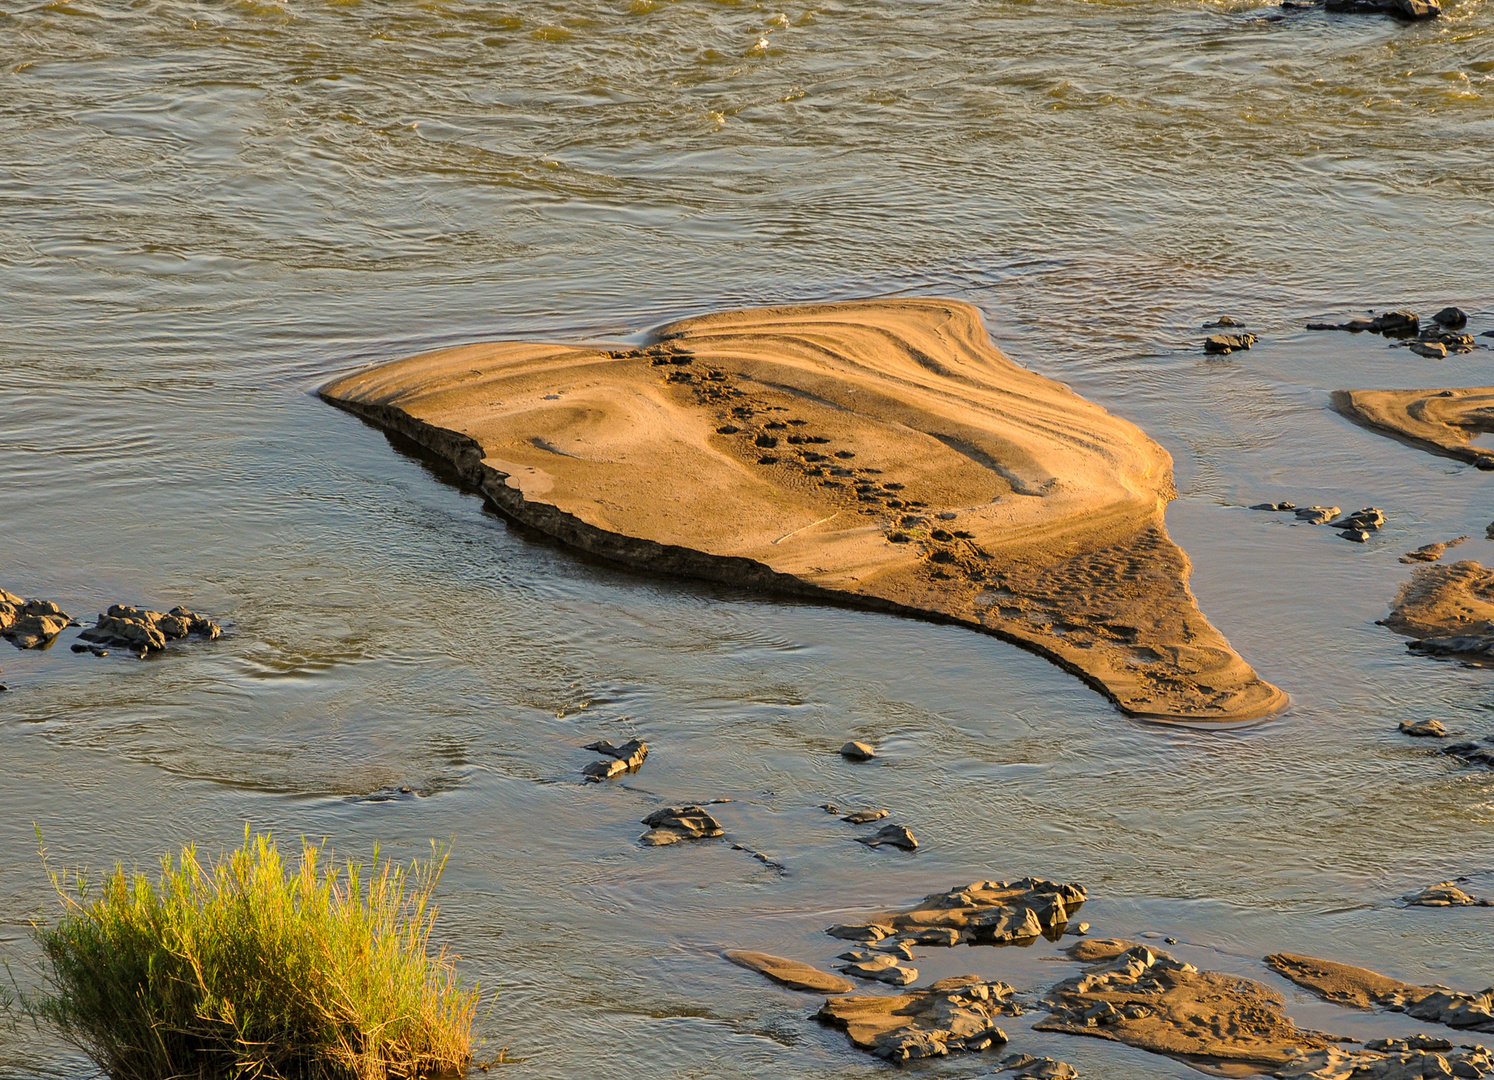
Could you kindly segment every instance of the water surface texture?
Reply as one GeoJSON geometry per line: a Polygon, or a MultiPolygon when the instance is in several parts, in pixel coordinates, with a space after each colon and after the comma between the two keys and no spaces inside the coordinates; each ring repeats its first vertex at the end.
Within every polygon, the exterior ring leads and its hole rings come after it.
{"type": "MultiPolygon", "coordinates": [[[[407,858],[452,841],[440,932],[494,1000],[478,1021],[487,1057],[508,1044],[521,1077],[863,1077],[886,1070],[807,1018],[816,1004],[722,961],[722,947],[758,947],[823,963],[840,950],[819,931],[831,922],[981,878],[1041,874],[1085,883],[1096,933],[1174,935],[1184,959],[1269,980],[1302,1024],[1355,1035],[1402,1033],[1419,1025],[1320,1006],[1262,971],[1266,951],[1305,951],[1472,990],[1494,981],[1490,912],[1401,909],[1399,894],[1460,873],[1494,891],[1494,781],[1395,733],[1398,720],[1434,717],[1473,737],[1494,731],[1492,673],[1417,658],[1375,622],[1407,573],[1401,551],[1467,533],[1454,555],[1490,561],[1494,477],[1359,430],[1325,408],[1335,387],[1490,384],[1491,351],[1426,362],[1373,336],[1305,334],[1304,321],[1393,305],[1466,307],[1475,332],[1494,328],[1494,6],[1465,0],[1428,25],[1234,3],[1034,0],[774,6],[694,0],[594,3],[57,1],[0,14],[0,584],[88,618],[114,601],[198,608],[224,620],[228,636],[141,662],[123,653],[0,652],[0,950],[24,986],[35,976],[27,919],[54,913],[33,825],[55,866],[143,865],[182,841],[217,851],[252,826],[407,858]],[[438,345],[497,336],[626,341],[664,320],[725,306],[932,293],[973,301],[1010,355],[1136,422],[1174,454],[1180,496],[1167,515],[1204,611],[1294,707],[1247,729],[1204,732],[1132,723],[1057,668],[996,640],[950,628],[635,575],[587,561],[507,525],[433,468],[309,393],[339,371],[438,345]],[[665,801],[717,798],[729,837],[782,863],[781,873],[724,843],[639,849],[640,819],[665,801]],[[1364,547],[1242,507],[1266,499],[1385,508],[1391,525],[1364,547]],[[915,855],[865,849],[816,803],[885,806],[924,843],[915,855]],[[589,740],[637,735],[655,748],[642,773],[601,787],[577,783],[589,740]],[[1206,360],[1198,325],[1227,311],[1263,337],[1252,352],[1206,360]],[[851,736],[878,742],[882,758],[854,767],[832,752],[851,736]]],[[[1030,1033],[1032,1014],[1006,1024],[1014,1050],[1053,1054],[1107,1079],[1196,1075],[1183,1065],[1098,1041],[1030,1033]]],[[[1036,992],[1074,970],[1044,941],[1029,949],[930,951],[925,977],[974,971],[1036,992]]],[[[43,1032],[0,1030],[0,1075],[84,1077],[88,1062],[43,1032]]],[[[918,1074],[970,1077],[990,1063],[956,1057],[918,1074]]]]}

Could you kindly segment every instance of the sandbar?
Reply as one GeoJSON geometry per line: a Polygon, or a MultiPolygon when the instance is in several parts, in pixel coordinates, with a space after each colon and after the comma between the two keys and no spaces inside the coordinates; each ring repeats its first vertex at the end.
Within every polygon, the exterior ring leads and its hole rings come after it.
{"type": "Polygon", "coordinates": [[[976,308],[946,299],[904,299],[741,310],[667,323],[638,348],[504,341],[449,348],[352,373],[321,388],[322,397],[447,459],[505,515],[593,555],[654,573],[698,578],[965,625],[1032,650],[1081,678],[1130,715],[1168,721],[1228,721],[1258,718],[1284,707],[1287,695],[1260,678],[1204,617],[1187,585],[1190,560],[1167,536],[1162,512],[1174,493],[1170,455],[1139,428],[1007,358],[992,344],[976,308]]]}
{"type": "Polygon", "coordinates": [[[1446,389],[1389,390],[1367,389],[1334,391],[1331,397],[1332,406],[1344,416],[1372,430],[1399,439],[1422,449],[1470,463],[1483,470],[1494,469],[1494,450],[1474,445],[1470,441],[1481,433],[1494,431],[1494,386],[1446,389]]]}

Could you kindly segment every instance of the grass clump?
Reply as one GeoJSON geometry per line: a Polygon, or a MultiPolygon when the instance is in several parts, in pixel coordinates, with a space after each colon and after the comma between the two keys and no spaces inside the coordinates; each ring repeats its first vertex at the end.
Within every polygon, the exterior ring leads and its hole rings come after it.
{"type": "Polygon", "coordinates": [[[245,830],[245,844],[206,868],[191,845],[163,859],[157,880],[117,867],[95,891],[81,877],[50,874],[66,910],[55,926],[36,928],[50,988],[29,1010],[54,1024],[113,1080],[381,1080],[445,1075],[462,1072],[471,1058],[471,1028],[479,993],[460,986],[448,951],[430,952],[429,939],[437,913],[431,897],[447,861],[443,850],[407,868],[377,861],[367,877],[357,862],[338,869],[325,849],[303,840],[297,865],[286,867],[272,838],[245,830]]]}

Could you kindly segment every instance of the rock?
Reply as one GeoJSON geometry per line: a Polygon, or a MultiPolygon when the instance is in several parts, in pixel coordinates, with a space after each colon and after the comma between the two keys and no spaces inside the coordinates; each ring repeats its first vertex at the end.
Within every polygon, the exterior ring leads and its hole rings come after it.
{"type": "Polygon", "coordinates": [[[604,759],[590,763],[583,768],[582,773],[586,780],[594,782],[600,782],[627,771],[628,767],[625,762],[615,759],[604,759]]]}
{"type": "Polygon", "coordinates": [[[795,990],[832,995],[848,993],[854,989],[854,984],[846,980],[820,970],[808,964],[759,952],[743,950],[729,950],[724,954],[731,962],[760,973],[776,982],[795,990]]]}
{"type": "Polygon", "coordinates": [[[677,807],[669,807],[653,812],[641,822],[650,827],[651,831],[640,838],[640,842],[650,847],[673,843],[682,839],[699,839],[723,836],[723,830],[717,820],[700,806],[691,804],[677,807]]]}
{"type": "Polygon", "coordinates": [[[1251,506],[1250,509],[1264,511],[1275,511],[1279,512],[1288,511],[1295,511],[1297,508],[1295,504],[1288,502],[1281,502],[1277,503],[1264,503],[1251,506]]]}
{"type": "Polygon", "coordinates": [[[1047,1057],[1036,1057],[1026,1053],[1013,1055],[1003,1060],[1000,1071],[1013,1071],[1016,1075],[1014,1080],[1074,1080],[1078,1075],[1077,1071],[1066,1063],[1047,1057]]]}
{"type": "Polygon", "coordinates": [[[841,820],[854,824],[865,824],[876,821],[888,816],[888,811],[884,809],[864,809],[844,816],[841,820]]]}
{"type": "MultiPolygon", "coordinates": [[[[1332,1002],[1360,1008],[1379,1006],[1403,1012],[1415,1019],[1483,1032],[1494,1031],[1494,987],[1476,994],[1459,993],[1440,987],[1420,986],[1403,982],[1366,969],[1336,962],[1289,954],[1276,954],[1266,958],[1267,963],[1286,978],[1332,1002]]],[[[1432,890],[1448,889],[1453,883],[1443,883],[1432,890]]]]}
{"type": "Polygon", "coordinates": [[[1295,510],[1295,517],[1307,524],[1316,525],[1324,524],[1337,517],[1342,513],[1339,507],[1314,506],[1295,510]]]}
{"type": "MultiPolygon", "coordinates": [[[[1414,312],[1402,310],[1387,312],[1368,320],[1357,319],[1339,324],[1320,322],[1307,323],[1306,330],[1339,330],[1353,332],[1372,332],[1394,337],[1408,337],[1417,335],[1420,325],[1419,316],[1414,312]]],[[[1432,7],[1437,6],[1429,0],[1326,0],[1325,11],[1344,13],[1391,13],[1403,2],[1409,5],[1425,3],[1432,7]]]]}
{"type": "Polygon", "coordinates": [[[1064,936],[1085,936],[1088,932],[1091,925],[1087,922],[1070,922],[1064,931],[1064,936]]]}
{"type": "Polygon", "coordinates": [[[1328,523],[1331,527],[1348,531],[1376,531],[1383,527],[1387,520],[1385,514],[1376,507],[1366,507],[1342,518],[1328,523]]]}
{"type": "Polygon", "coordinates": [[[1447,355],[1447,348],[1443,343],[1432,341],[1419,341],[1412,342],[1409,347],[1411,351],[1426,358],[1445,359],[1447,355]]]}
{"type": "Polygon", "coordinates": [[[1204,344],[1205,352],[1212,354],[1228,354],[1234,351],[1250,349],[1258,340],[1257,335],[1246,333],[1240,334],[1218,334],[1207,337],[1204,344]]]}
{"type": "Polygon", "coordinates": [[[830,927],[825,931],[828,936],[844,940],[875,942],[890,936],[895,933],[893,927],[880,924],[838,924],[830,927]]]}
{"type": "Polygon", "coordinates": [[[1403,898],[1408,905],[1435,907],[1474,906],[1494,906],[1494,901],[1475,898],[1459,888],[1451,881],[1445,881],[1427,887],[1403,898]]]}
{"type": "Polygon", "coordinates": [[[844,744],[839,751],[841,755],[849,760],[860,762],[870,760],[876,757],[875,749],[867,743],[858,741],[851,741],[844,744]]]}
{"type": "MultiPolygon", "coordinates": [[[[1494,1070],[1494,1060],[1483,1046],[1470,1046],[1459,1052],[1445,1054],[1414,1048],[1384,1053],[1372,1049],[1382,1045],[1408,1045],[1424,1037],[1414,1036],[1410,1040],[1388,1039],[1371,1041],[1364,1051],[1346,1051],[1331,1047],[1304,1054],[1274,1074],[1285,1080],[1419,1080],[1435,1077],[1482,1077],[1494,1070]]],[[[1436,1044],[1443,1040],[1425,1040],[1436,1044]]]]}
{"type": "Polygon", "coordinates": [[[599,782],[621,773],[635,771],[641,767],[649,751],[646,744],[636,738],[618,746],[605,739],[588,744],[583,748],[610,755],[610,760],[603,760],[591,763],[583,769],[583,775],[590,781],[599,782]]]}
{"type": "Polygon", "coordinates": [[[1369,1041],[1364,1044],[1367,1050],[1381,1052],[1405,1052],[1414,1050],[1426,1052],[1443,1052],[1453,1049],[1453,1044],[1448,1040],[1419,1034],[1415,1034],[1406,1039],[1390,1038],[1369,1041]]]}
{"type": "Polygon", "coordinates": [[[1419,562],[1434,562],[1440,559],[1447,549],[1458,545],[1467,540],[1468,536],[1461,536],[1448,541],[1429,544],[1413,550],[1400,557],[1399,562],[1409,564],[1419,562]]]}
{"type": "Polygon", "coordinates": [[[1399,725],[1400,732],[1415,737],[1432,737],[1441,738],[1446,737],[1447,733],[1445,726],[1439,721],[1435,719],[1427,719],[1422,721],[1412,722],[1403,721],[1399,725]]]}
{"type": "Polygon", "coordinates": [[[85,630],[79,635],[82,640],[104,644],[115,644],[142,653],[164,649],[168,640],[178,640],[192,635],[212,640],[221,637],[221,628],[216,622],[179,606],[164,614],[128,605],[112,605],[107,612],[99,615],[95,626],[85,630]]]}
{"type": "Polygon", "coordinates": [[[1155,1053],[1172,1055],[1215,1070],[1249,1066],[1260,1072],[1281,1068],[1308,1052],[1328,1048],[1327,1038],[1298,1028],[1282,1013],[1282,998],[1268,987],[1242,976],[1203,971],[1142,945],[1111,939],[1083,941],[1068,950],[1073,958],[1093,961],[1083,973],[1059,983],[1046,996],[1051,1015],[1034,1026],[1035,1030],[1105,1037],[1155,1053]]]}
{"type": "Polygon", "coordinates": [[[1338,533],[1343,538],[1358,543],[1365,543],[1371,538],[1371,534],[1367,531],[1360,529],[1346,529],[1338,533]]]}
{"type": "Polygon", "coordinates": [[[886,844],[910,851],[917,849],[918,843],[911,831],[904,826],[898,825],[889,825],[884,827],[872,836],[856,837],[856,841],[872,847],[880,846],[886,844]]]}
{"type": "Polygon", "coordinates": [[[1230,316],[1226,315],[1218,317],[1215,321],[1203,324],[1203,329],[1229,328],[1240,327],[1246,325],[1241,321],[1237,320],[1230,316]]]}
{"type": "Polygon", "coordinates": [[[1042,879],[1026,878],[1015,881],[982,881],[945,892],[928,895],[910,909],[881,916],[863,925],[846,924],[833,927],[826,933],[849,940],[878,941],[888,937],[912,945],[952,947],[962,942],[973,945],[993,945],[1029,942],[1045,935],[1057,940],[1072,914],[1085,902],[1086,891],[1078,884],[1061,884],[1042,879]]]}
{"type": "Polygon", "coordinates": [[[7,684],[0,683],[0,693],[9,692],[10,688],[7,684]]]}
{"type": "Polygon", "coordinates": [[[0,633],[19,649],[32,649],[47,646],[71,621],[70,617],[54,602],[35,599],[24,599],[0,588],[0,633]]]}
{"type": "MultiPolygon", "coordinates": [[[[1471,764],[1482,764],[1487,766],[1494,767],[1494,746],[1471,742],[1462,742],[1445,747],[1441,752],[1445,755],[1453,756],[1471,764]]],[[[1491,647],[1494,647],[1494,641],[1491,641],[1491,647]]],[[[1416,645],[1425,643],[1411,643],[1416,645]]]]}
{"type": "Polygon", "coordinates": [[[1474,336],[1434,325],[1422,328],[1417,341],[1428,343],[1438,343],[1444,346],[1449,353],[1465,353],[1473,351],[1475,345],[1474,336]]]}
{"type": "Polygon", "coordinates": [[[1466,325],[1467,317],[1465,312],[1454,306],[1449,306],[1440,310],[1430,318],[1433,323],[1451,330],[1459,330],[1466,325]]]}
{"type": "Polygon", "coordinates": [[[917,969],[899,965],[897,958],[890,955],[881,955],[850,963],[840,967],[841,972],[863,979],[883,982],[897,986],[906,986],[916,981],[918,976],[917,969]]]}
{"type": "Polygon", "coordinates": [[[915,955],[907,942],[899,940],[884,940],[870,946],[875,950],[883,952],[903,960],[908,961],[915,959],[915,955]]]}
{"type": "Polygon", "coordinates": [[[1373,332],[1389,335],[1415,335],[1419,329],[1419,316],[1414,312],[1406,310],[1384,312],[1372,319],[1370,328],[1373,332]]]}
{"type": "Polygon", "coordinates": [[[828,1000],[816,1015],[819,1022],[845,1030],[854,1046],[894,1062],[945,1055],[956,1051],[978,1052],[1009,1041],[993,1020],[1000,1015],[1016,1015],[1016,1008],[1011,1003],[1012,987],[1002,982],[986,982],[973,974],[936,981],[931,987],[901,995],[836,997],[828,1000]]]}

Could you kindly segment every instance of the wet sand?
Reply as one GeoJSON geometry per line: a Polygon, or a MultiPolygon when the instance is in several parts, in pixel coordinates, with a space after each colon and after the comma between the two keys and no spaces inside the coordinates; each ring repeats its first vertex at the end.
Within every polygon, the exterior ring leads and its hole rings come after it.
{"type": "Polygon", "coordinates": [[[1363,389],[1334,391],[1331,400],[1334,408],[1348,418],[1366,427],[1431,452],[1474,464],[1481,469],[1494,469],[1494,451],[1471,444],[1480,433],[1494,431],[1494,387],[1470,387],[1454,389],[1386,390],[1363,389]]]}
{"type": "Polygon", "coordinates": [[[507,515],[594,555],[665,575],[687,575],[957,623],[983,630],[1045,656],[1103,693],[1127,714],[1162,720],[1219,721],[1257,718],[1285,706],[1287,696],[1256,674],[1204,618],[1186,584],[1191,564],[1166,533],[1162,511],[1174,492],[1170,456],[1137,427],[1011,361],[992,345],[975,308],[955,301],[929,299],[844,303],[728,312],[667,324],[644,347],[615,349],[523,342],[484,343],[430,353],[345,376],[322,388],[322,398],[412,439],[450,461],[507,515]]]}

